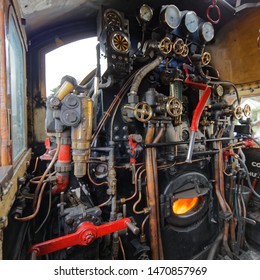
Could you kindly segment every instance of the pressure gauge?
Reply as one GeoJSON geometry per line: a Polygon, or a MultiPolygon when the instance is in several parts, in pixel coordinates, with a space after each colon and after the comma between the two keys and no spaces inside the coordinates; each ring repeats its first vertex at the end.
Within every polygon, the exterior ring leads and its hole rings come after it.
{"type": "Polygon", "coordinates": [[[185,14],[184,19],[185,26],[188,32],[193,33],[197,31],[199,26],[199,20],[197,14],[193,11],[189,11],[185,14]]]}
{"type": "Polygon", "coordinates": [[[166,25],[172,29],[176,29],[180,24],[181,20],[181,14],[178,8],[174,5],[168,5],[166,8],[161,11],[160,17],[162,22],[166,24],[166,25]]]}
{"type": "Polygon", "coordinates": [[[140,7],[139,12],[139,16],[140,20],[142,20],[144,22],[148,22],[152,19],[153,13],[153,11],[151,7],[145,4],[144,4],[140,7]]]}
{"type": "Polygon", "coordinates": [[[114,50],[115,51],[119,53],[124,54],[128,53],[130,48],[130,42],[128,38],[123,32],[117,31],[113,33],[112,33],[110,37],[110,43],[112,47],[114,50]]]}
{"type": "Polygon", "coordinates": [[[213,25],[209,22],[206,22],[202,24],[201,29],[201,33],[202,39],[206,42],[210,42],[214,37],[214,29],[213,25]]]}
{"type": "Polygon", "coordinates": [[[113,27],[121,28],[122,26],[122,19],[120,15],[117,11],[112,9],[109,9],[105,11],[104,15],[104,19],[107,25],[113,27]]]}
{"type": "Polygon", "coordinates": [[[216,88],[216,92],[219,97],[222,97],[224,93],[224,90],[222,85],[218,85],[216,88]]]}

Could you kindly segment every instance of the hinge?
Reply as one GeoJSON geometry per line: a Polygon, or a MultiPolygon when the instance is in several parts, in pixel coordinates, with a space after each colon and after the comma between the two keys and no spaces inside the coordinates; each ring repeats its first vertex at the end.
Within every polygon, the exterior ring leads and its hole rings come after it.
{"type": "Polygon", "coordinates": [[[164,220],[171,215],[171,198],[170,196],[162,195],[160,197],[160,211],[161,217],[160,222],[161,220],[161,226],[163,227],[165,224],[164,220]]]}

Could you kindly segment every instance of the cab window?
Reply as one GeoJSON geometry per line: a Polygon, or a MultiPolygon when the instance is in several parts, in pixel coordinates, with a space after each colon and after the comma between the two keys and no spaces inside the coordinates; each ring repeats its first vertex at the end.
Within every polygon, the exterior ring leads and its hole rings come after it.
{"type": "Polygon", "coordinates": [[[26,148],[26,105],[25,82],[25,51],[22,42],[17,23],[15,17],[14,13],[11,9],[9,13],[7,36],[7,60],[8,82],[8,92],[11,96],[11,128],[12,150],[12,155],[14,163],[18,159],[26,148]]]}

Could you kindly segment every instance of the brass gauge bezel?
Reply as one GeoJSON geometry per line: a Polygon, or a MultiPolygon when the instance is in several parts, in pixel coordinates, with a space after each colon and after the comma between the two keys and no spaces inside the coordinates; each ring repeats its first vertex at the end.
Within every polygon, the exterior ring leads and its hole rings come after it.
{"type": "Polygon", "coordinates": [[[215,33],[215,31],[213,25],[209,22],[206,22],[202,23],[199,27],[199,31],[200,37],[203,42],[208,43],[213,40],[215,33]],[[209,32],[211,32],[210,37],[209,34],[208,36],[209,32]]]}
{"type": "Polygon", "coordinates": [[[115,31],[117,32],[113,32],[110,37],[110,43],[114,51],[115,51],[121,54],[126,54],[129,52],[130,48],[130,42],[128,38],[124,33],[120,31],[115,31]]]}
{"type": "Polygon", "coordinates": [[[216,93],[219,97],[222,97],[224,94],[224,89],[222,85],[217,85],[215,89],[216,93]]]}
{"type": "Polygon", "coordinates": [[[178,28],[181,22],[181,13],[177,6],[173,5],[169,5],[165,7],[164,6],[160,13],[160,19],[161,23],[165,25],[171,29],[174,29],[178,28]],[[171,22],[171,21],[173,18],[175,22],[171,22]],[[172,14],[175,13],[174,15],[172,14]]]}
{"type": "Polygon", "coordinates": [[[194,11],[187,11],[189,12],[185,13],[183,21],[184,23],[184,25],[186,29],[189,33],[194,33],[198,30],[199,26],[199,19],[197,15],[194,11]],[[191,29],[189,26],[189,24],[191,23],[187,22],[189,17],[193,17],[193,20],[197,21],[195,22],[196,26],[195,29],[191,29]]]}
{"type": "Polygon", "coordinates": [[[113,27],[122,28],[123,24],[123,20],[119,12],[113,9],[107,9],[104,13],[104,22],[105,22],[107,26],[113,27]]]}
{"type": "Polygon", "coordinates": [[[141,21],[146,23],[150,21],[151,21],[151,20],[153,16],[153,10],[149,5],[145,4],[144,4],[140,7],[139,11],[138,16],[141,21]]]}

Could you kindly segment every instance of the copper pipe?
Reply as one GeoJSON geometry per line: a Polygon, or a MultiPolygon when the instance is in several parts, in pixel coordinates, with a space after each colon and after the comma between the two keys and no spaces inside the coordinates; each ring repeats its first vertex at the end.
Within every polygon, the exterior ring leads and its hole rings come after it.
{"type": "Polygon", "coordinates": [[[14,218],[19,221],[23,221],[23,222],[31,220],[36,217],[36,216],[39,212],[42,199],[43,195],[43,193],[47,184],[48,183],[44,183],[42,186],[37,203],[36,209],[35,209],[34,213],[26,217],[20,217],[22,218],[16,217],[14,218]]]}
{"type": "Polygon", "coordinates": [[[235,181],[234,183],[234,178],[232,175],[230,178],[230,182],[229,199],[229,204],[231,209],[233,210],[232,213],[233,218],[232,219],[230,222],[230,228],[231,244],[231,248],[234,253],[236,241],[236,235],[235,231],[236,227],[234,211],[233,202],[234,187],[235,181]]]}
{"type": "Polygon", "coordinates": [[[7,85],[6,60],[5,37],[5,8],[4,1],[0,0],[0,57],[0,112],[0,123],[1,121],[0,130],[0,156],[1,166],[11,165],[11,155],[9,147],[9,138],[7,116],[8,116],[7,105],[7,85]]]}
{"type": "Polygon", "coordinates": [[[125,252],[121,238],[122,237],[118,237],[119,241],[120,248],[122,253],[123,260],[126,260],[126,257],[125,252]]]}
{"type": "Polygon", "coordinates": [[[223,162],[223,155],[222,144],[220,140],[217,145],[219,152],[218,162],[219,166],[219,184],[220,192],[224,200],[225,200],[225,193],[224,186],[224,182],[223,169],[224,171],[223,162]]]}
{"type": "Polygon", "coordinates": [[[223,245],[228,256],[232,259],[233,259],[233,257],[232,253],[228,244],[228,240],[229,226],[229,222],[225,221],[224,228],[224,234],[223,241],[223,245]]]}
{"type": "Polygon", "coordinates": [[[97,206],[98,207],[100,208],[106,206],[110,201],[111,203],[112,197],[111,195],[108,200],[104,202],[97,206]]]}
{"type": "Polygon", "coordinates": [[[155,144],[159,142],[163,136],[166,130],[166,127],[164,126],[162,126],[159,131],[157,135],[153,141],[153,144],[155,144]]]}
{"type": "MultiPolygon", "coordinates": [[[[159,242],[159,259],[164,259],[163,254],[162,238],[161,237],[160,224],[159,207],[158,203],[159,193],[158,188],[159,190],[158,181],[158,169],[156,157],[156,148],[152,148],[152,161],[154,176],[155,193],[156,199],[156,203],[157,221],[158,234],[159,242]]],[[[160,140],[164,135],[166,129],[164,125],[159,131],[153,142],[154,143],[158,143],[160,140]]]]}
{"type": "Polygon", "coordinates": [[[57,136],[57,141],[56,139],[57,144],[57,148],[52,160],[51,161],[49,165],[41,177],[41,178],[36,188],[34,196],[33,204],[33,208],[35,208],[36,203],[38,196],[38,194],[41,188],[43,182],[45,178],[53,166],[56,161],[57,160],[60,149],[61,143],[61,137],[59,136],[57,136]]]}
{"type": "MultiPolygon", "coordinates": [[[[148,147],[145,151],[145,161],[147,180],[147,188],[148,202],[148,206],[150,209],[150,217],[149,221],[150,235],[151,252],[151,256],[153,260],[158,260],[159,258],[159,237],[158,232],[157,219],[156,194],[155,189],[154,174],[152,156],[152,149],[148,147]]],[[[154,125],[150,125],[148,128],[145,140],[146,145],[147,144],[152,143],[152,142],[154,135],[155,129],[154,125]]]]}
{"type": "Polygon", "coordinates": [[[141,227],[141,235],[144,235],[144,228],[147,221],[149,217],[149,214],[148,214],[143,221],[141,227]]]}
{"type": "Polygon", "coordinates": [[[136,214],[143,214],[144,212],[144,210],[140,211],[138,211],[137,212],[136,207],[140,202],[142,198],[142,194],[140,190],[139,193],[138,200],[134,203],[133,208],[133,212],[136,214]]]}
{"type": "MultiPolygon", "coordinates": [[[[140,166],[135,173],[135,185],[134,183],[135,187],[134,194],[131,196],[125,199],[125,202],[132,200],[136,195],[138,190],[138,177],[137,179],[138,175],[137,177],[139,171],[144,167],[142,166],[140,166]]],[[[140,172],[141,175],[145,170],[143,170],[141,174],[140,172]]]]}
{"type": "Polygon", "coordinates": [[[156,206],[156,211],[157,219],[156,217],[158,233],[159,249],[159,259],[164,259],[163,254],[163,249],[161,236],[160,225],[159,209],[158,200],[159,196],[158,185],[158,170],[156,158],[156,149],[154,148],[152,148],[152,153],[151,151],[152,157],[152,162],[154,178],[154,183],[155,193],[156,203],[155,208],[156,206]]]}
{"type": "Polygon", "coordinates": [[[217,166],[216,161],[218,162],[218,156],[216,156],[217,159],[215,161],[215,175],[216,173],[215,180],[215,190],[218,200],[218,201],[223,212],[223,213],[227,212],[226,204],[220,192],[219,187],[219,175],[218,177],[219,173],[217,172],[218,168],[218,164],[217,166]]]}
{"type": "MultiPolygon", "coordinates": [[[[37,176],[35,177],[29,181],[31,184],[38,184],[40,181],[37,179],[41,179],[42,176],[37,176]]],[[[45,177],[47,177],[47,178],[52,176],[56,174],[56,171],[53,171],[55,172],[46,175],[45,177]]],[[[50,179],[47,179],[43,181],[43,183],[48,181],[50,179]]]]}
{"type": "MultiPolygon", "coordinates": [[[[228,204],[225,199],[224,181],[223,168],[223,153],[222,146],[221,142],[217,142],[219,143],[215,144],[219,150],[219,155],[218,153],[215,157],[215,189],[218,200],[222,210],[224,214],[229,211],[232,215],[232,212],[228,204]]],[[[233,256],[228,243],[229,231],[229,221],[224,221],[224,225],[223,246],[228,256],[233,260],[233,256]]],[[[223,129],[220,129],[220,130],[217,137],[219,138],[221,137],[223,133],[223,129]]]]}
{"type": "Polygon", "coordinates": [[[108,182],[106,181],[99,183],[95,182],[91,176],[90,171],[90,165],[88,162],[87,167],[87,175],[89,180],[93,185],[97,186],[108,185],[108,182]]]}
{"type": "Polygon", "coordinates": [[[132,74],[123,86],[113,100],[106,112],[104,112],[104,114],[97,127],[95,132],[93,133],[92,137],[91,146],[93,146],[96,139],[103,126],[110,115],[114,107],[120,99],[124,97],[126,93],[126,89],[132,84],[132,80],[134,77],[136,73],[136,72],[132,74]]]}
{"type": "Polygon", "coordinates": [[[32,174],[34,174],[35,173],[38,166],[39,157],[37,157],[35,162],[34,171],[33,169],[32,174]]]}

